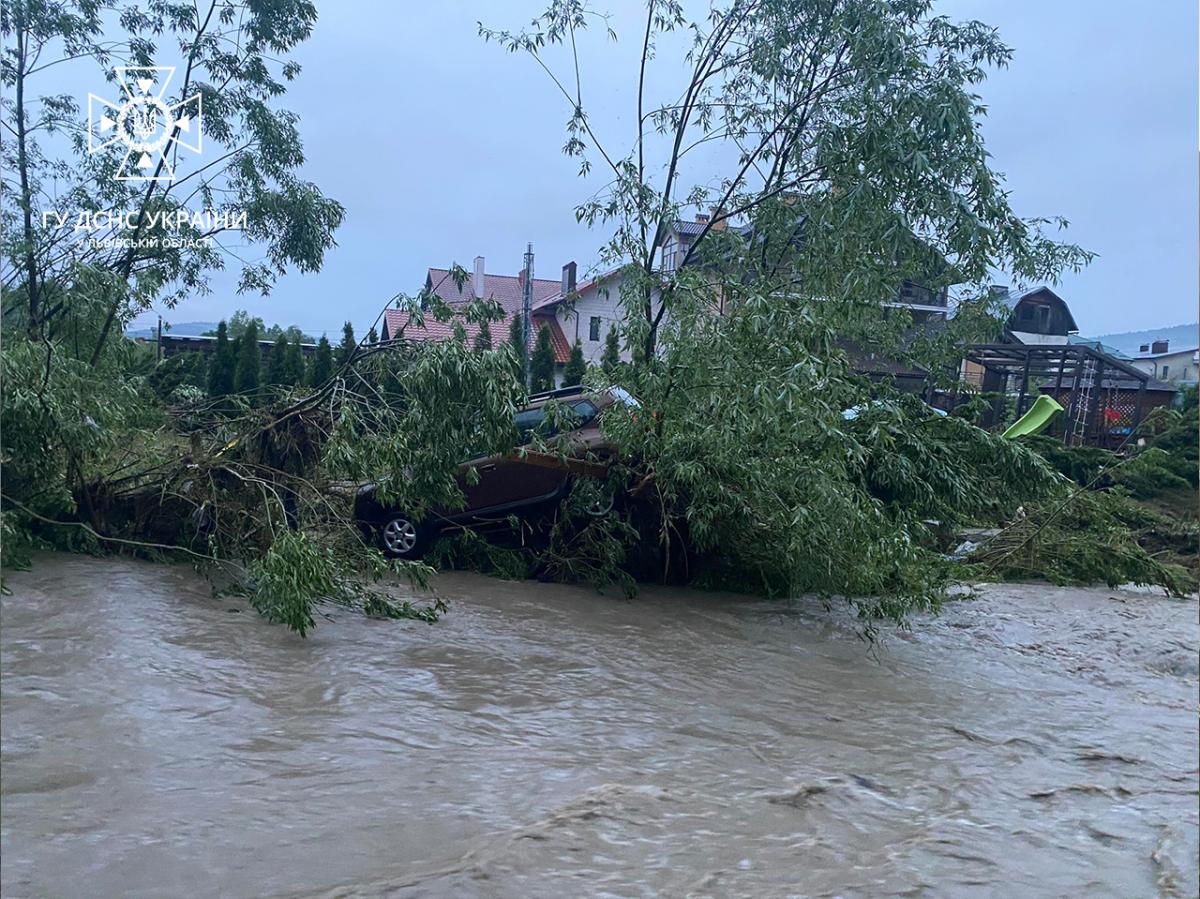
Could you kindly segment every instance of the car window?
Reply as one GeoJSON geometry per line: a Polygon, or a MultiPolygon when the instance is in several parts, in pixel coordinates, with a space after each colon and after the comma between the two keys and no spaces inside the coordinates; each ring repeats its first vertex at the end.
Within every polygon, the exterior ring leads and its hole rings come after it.
{"type": "MultiPolygon", "coordinates": [[[[528,443],[535,433],[544,439],[552,437],[560,431],[548,422],[544,407],[519,411],[515,418],[515,424],[519,433],[521,444],[528,443]]],[[[568,430],[582,427],[594,419],[599,411],[596,405],[589,400],[577,399],[560,405],[558,420],[560,424],[569,422],[568,430]]]]}
{"type": "Polygon", "coordinates": [[[518,412],[515,418],[515,423],[520,436],[520,440],[522,444],[527,442],[542,423],[545,416],[541,407],[518,412]]]}

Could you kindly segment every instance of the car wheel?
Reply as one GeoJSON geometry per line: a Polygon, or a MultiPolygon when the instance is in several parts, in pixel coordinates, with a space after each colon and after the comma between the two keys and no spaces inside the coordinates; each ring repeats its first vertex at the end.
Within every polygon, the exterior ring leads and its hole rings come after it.
{"type": "Polygon", "coordinates": [[[584,508],[587,515],[594,518],[601,518],[613,511],[615,504],[615,492],[607,482],[595,484],[584,508]]]}
{"type": "Polygon", "coordinates": [[[391,558],[410,559],[419,558],[424,548],[424,529],[420,524],[405,516],[397,515],[387,520],[379,531],[380,547],[384,554],[391,558]]]}

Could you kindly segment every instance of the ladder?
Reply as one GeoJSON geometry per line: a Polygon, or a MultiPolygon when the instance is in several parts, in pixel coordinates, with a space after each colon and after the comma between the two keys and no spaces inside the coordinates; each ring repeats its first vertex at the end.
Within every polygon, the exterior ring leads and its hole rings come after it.
{"type": "Polygon", "coordinates": [[[1079,389],[1075,391],[1076,403],[1072,411],[1071,426],[1071,444],[1076,445],[1083,442],[1087,429],[1091,392],[1094,386],[1099,390],[1099,385],[1094,385],[1096,370],[1096,364],[1094,359],[1088,358],[1085,362],[1076,387],[1079,389]]]}

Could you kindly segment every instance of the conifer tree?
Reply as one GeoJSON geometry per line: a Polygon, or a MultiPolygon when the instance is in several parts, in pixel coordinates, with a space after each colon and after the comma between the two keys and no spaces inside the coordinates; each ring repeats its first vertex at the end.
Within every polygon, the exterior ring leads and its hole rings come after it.
{"type": "Polygon", "coordinates": [[[333,361],[332,348],[326,336],[322,335],[318,342],[317,350],[308,369],[307,384],[311,387],[319,387],[329,380],[333,373],[333,361]]]}
{"type": "Polygon", "coordinates": [[[513,349],[516,361],[515,370],[517,379],[524,383],[527,364],[528,350],[524,337],[523,318],[522,314],[516,314],[512,318],[508,340],[513,349]]]}
{"type": "Polygon", "coordinates": [[[225,396],[233,392],[236,361],[233,347],[229,341],[226,321],[221,321],[218,326],[216,338],[216,347],[209,367],[207,380],[209,397],[216,398],[225,396]]]}
{"type": "Polygon", "coordinates": [[[286,386],[293,387],[300,386],[306,383],[305,372],[306,367],[302,345],[303,341],[302,335],[297,334],[287,345],[285,373],[283,382],[286,386]]]}
{"type": "Polygon", "coordinates": [[[285,333],[280,333],[276,339],[269,356],[267,367],[266,381],[267,385],[273,387],[290,386],[288,380],[288,355],[290,351],[290,344],[285,333]]]}
{"type": "Polygon", "coordinates": [[[606,375],[610,378],[616,378],[621,362],[620,355],[619,337],[616,325],[611,325],[606,336],[605,347],[601,359],[601,366],[606,375]]]}
{"type": "Polygon", "coordinates": [[[258,325],[252,322],[238,340],[240,344],[235,371],[234,386],[235,392],[246,395],[253,401],[257,398],[260,382],[261,355],[258,340],[258,325]]]}
{"type": "Polygon", "coordinates": [[[554,386],[555,356],[549,327],[543,324],[539,329],[534,351],[530,361],[530,392],[537,392],[551,390],[554,386]]]}
{"type": "Polygon", "coordinates": [[[343,335],[342,340],[338,348],[335,360],[337,369],[343,368],[353,357],[357,349],[357,341],[355,338],[352,322],[346,321],[343,327],[343,335]]]}
{"type": "Polygon", "coordinates": [[[570,356],[564,370],[562,386],[574,386],[582,383],[587,367],[583,354],[583,350],[581,340],[577,338],[572,348],[570,356]]]}

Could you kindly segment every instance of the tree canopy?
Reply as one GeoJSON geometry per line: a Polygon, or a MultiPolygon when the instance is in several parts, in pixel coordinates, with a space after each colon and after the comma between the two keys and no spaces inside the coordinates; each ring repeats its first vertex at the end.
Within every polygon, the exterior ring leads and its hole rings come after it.
{"type": "MultiPolygon", "coordinates": [[[[18,216],[6,222],[2,280],[8,314],[20,314],[30,337],[59,334],[81,302],[93,303],[97,321],[86,356],[90,366],[97,367],[115,327],[158,302],[170,307],[190,293],[205,289],[212,272],[231,264],[240,266],[239,290],[266,292],[286,270],[318,271],[345,212],[297,173],[304,157],[295,115],[278,104],[301,67],[290,55],[311,33],[317,12],[311,0],[289,0],[246,6],[223,0],[205,7],[163,4],[132,6],[117,15],[112,2],[13,0],[0,18],[6,48],[0,77],[6,89],[3,169],[18,216]],[[203,114],[204,160],[189,160],[186,148],[150,159],[152,181],[120,178],[128,153],[119,140],[94,149],[88,140],[57,140],[50,135],[78,133],[84,112],[73,97],[38,92],[54,88],[52,64],[57,59],[73,59],[100,84],[118,90],[113,67],[175,66],[177,81],[161,85],[171,103],[203,114]],[[236,255],[224,251],[221,240],[234,234],[241,247],[236,255]]],[[[177,121],[164,139],[178,143],[183,133],[177,121]]],[[[146,69],[152,79],[165,78],[160,69],[146,69]]]]}

